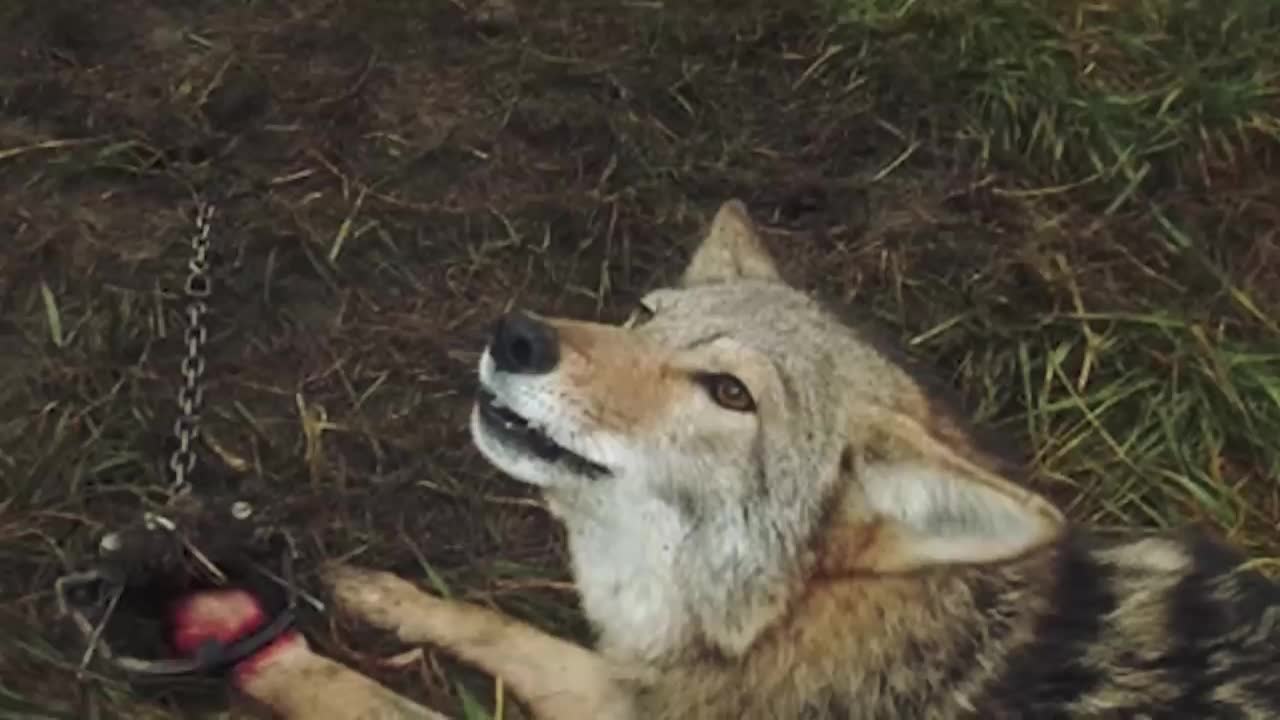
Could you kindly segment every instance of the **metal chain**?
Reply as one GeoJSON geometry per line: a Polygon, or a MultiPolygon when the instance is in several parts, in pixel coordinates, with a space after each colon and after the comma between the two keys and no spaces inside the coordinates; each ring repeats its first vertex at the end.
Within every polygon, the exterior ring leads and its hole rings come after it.
{"type": "Polygon", "coordinates": [[[204,399],[204,378],[206,363],[203,351],[208,335],[205,319],[208,313],[208,301],[212,288],[208,256],[210,241],[211,222],[214,214],[214,205],[208,204],[199,209],[195,218],[196,230],[190,241],[192,256],[188,263],[189,271],[184,290],[187,300],[184,341],[186,353],[181,363],[183,382],[177,393],[179,415],[175,422],[173,431],[178,444],[169,461],[169,467],[173,473],[172,489],[178,494],[188,490],[197,459],[194,445],[199,436],[199,421],[204,399]]]}

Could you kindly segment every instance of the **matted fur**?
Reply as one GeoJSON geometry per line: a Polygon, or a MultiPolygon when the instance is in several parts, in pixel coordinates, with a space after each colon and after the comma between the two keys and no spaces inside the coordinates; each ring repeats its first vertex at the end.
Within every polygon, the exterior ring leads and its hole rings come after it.
{"type": "Polygon", "coordinates": [[[481,362],[480,382],[505,408],[605,472],[587,472],[581,463],[546,461],[505,440],[476,413],[471,427],[480,452],[513,478],[542,487],[549,506],[567,528],[576,585],[599,640],[596,651],[586,651],[495,614],[430,597],[387,575],[344,569],[330,576],[343,607],[414,642],[433,642],[509,682],[543,718],[681,719],[1280,718],[1280,592],[1227,548],[1197,534],[1106,540],[1069,527],[1058,510],[1019,481],[1008,463],[975,441],[971,426],[896,359],[780,278],[741,203],[724,204],[679,283],[646,296],[647,320],[624,328],[548,318],[559,350],[554,368],[528,373],[502,372],[488,351],[481,362]],[[708,377],[734,375],[749,389],[755,408],[747,411],[717,405],[708,377]]]}

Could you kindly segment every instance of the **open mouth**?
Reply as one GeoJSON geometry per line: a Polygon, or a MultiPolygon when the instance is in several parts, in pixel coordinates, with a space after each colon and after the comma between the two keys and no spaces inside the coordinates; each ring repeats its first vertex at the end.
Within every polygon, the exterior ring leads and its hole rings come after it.
{"type": "Polygon", "coordinates": [[[597,478],[610,473],[607,468],[579,455],[557,443],[527,420],[504,405],[488,390],[482,388],[478,391],[476,400],[480,418],[488,430],[507,446],[535,457],[545,462],[562,465],[579,474],[597,478]]]}

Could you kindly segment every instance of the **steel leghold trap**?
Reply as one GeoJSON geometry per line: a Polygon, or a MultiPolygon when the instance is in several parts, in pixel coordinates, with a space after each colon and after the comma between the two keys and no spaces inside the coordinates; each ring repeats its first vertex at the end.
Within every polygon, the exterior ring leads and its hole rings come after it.
{"type": "Polygon", "coordinates": [[[325,608],[319,600],[299,590],[292,572],[297,555],[287,535],[275,531],[267,512],[243,497],[222,498],[196,491],[192,484],[204,397],[206,322],[211,285],[209,252],[213,205],[198,206],[185,287],[187,303],[181,385],[177,394],[178,416],[174,426],[175,449],[167,465],[172,474],[169,499],[160,510],[145,512],[125,527],[112,529],[99,539],[99,561],[89,569],[59,578],[54,589],[60,612],[78,628],[86,644],[79,666],[82,673],[97,660],[135,677],[169,677],[216,674],[253,654],[291,627],[301,600],[320,612],[325,608]],[[177,657],[170,643],[173,604],[194,592],[234,586],[254,594],[271,618],[245,638],[226,644],[209,639],[190,657],[177,657]]]}

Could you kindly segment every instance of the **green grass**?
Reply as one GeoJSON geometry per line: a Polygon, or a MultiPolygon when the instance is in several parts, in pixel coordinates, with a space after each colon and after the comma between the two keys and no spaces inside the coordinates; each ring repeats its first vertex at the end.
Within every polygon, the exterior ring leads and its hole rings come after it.
{"type": "Polygon", "coordinates": [[[843,18],[873,50],[880,69],[901,62],[889,78],[910,71],[936,105],[949,105],[960,114],[954,130],[975,145],[980,160],[1044,183],[1042,190],[1094,185],[1112,211],[1135,192],[1208,182],[1216,175],[1236,172],[1256,161],[1255,152],[1273,155],[1280,138],[1280,10],[1265,0],[1182,1],[1166,0],[1109,1],[965,0],[944,3],[921,0],[856,0],[840,3],[843,18]]]}
{"type": "MultiPolygon", "coordinates": [[[[1172,526],[1194,518],[1218,527],[1275,573],[1280,559],[1280,15],[1268,2],[853,1],[789,6],[697,0],[679,4],[528,1],[516,27],[472,27],[457,3],[398,0],[231,4],[186,12],[134,1],[109,6],[68,0],[0,11],[18,31],[0,43],[0,80],[0,263],[0,716],[191,717],[193,705],[169,693],[140,693],[110,678],[75,679],[81,649],[52,612],[50,588],[57,575],[93,561],[98,535],[161,503],[181,339],[181,295],[193,187],[230,191],[218,217],[202,489],[218,498],[247,497],[303,552],[303,574],[324,558],[345,557],[396,570],[579,638],[587,634],[568,591],[560,536],[533,499],[480,462],[466,441],[465,420],[475,358],[490,319],[511,301],[564,314],[620,318],[636,295],[677,271],[693,234],[726,196],[742,196],[764,223],[790,277],[875,315],[970,398],[980,419],[1030,451],[1034,482],[1079,520],[1103,527],[1172,526]]],[[[494,685],[441,656],[379,679],[464,717],[482,717],[495,707],[494,685]]],[[[317,620],[305,628],[320,648],[367,670],[384,640],[317,620]]],[[[199,543],[225,540],[215,526],[199,543]]]]}
{"type": "MultiPolygon", "coordinates": [[[[1280,319],[1275,271],[1263,269],[1278,250],[1275,222],[1280,204],[1280,9],[1255,0],[1102,2],[853,0],[837,3],[847,37],[872,66],[864,72],[881,94],[922,112],[931,139],[965,156],[992,194],[1021,208],[1028,242],[1014,249],[1053,298],[1049,305],[1011,319],[976,309],[921,337],[916,346],[960,358],[960,374],[1004,427],[1029,439],[1043,475],[1076,489],[1068,502],[1077,516],[1096,523],[1171,525],[1194,517],[1216,523],[1242,543],[1274,554],[1280,492],[1280,319]],[[1005,344],[1001,352],[975,351],[996,338],[1005,344]]],[[[998,288],[976,287],[967,292],[997,296],[998,288]]]]}

